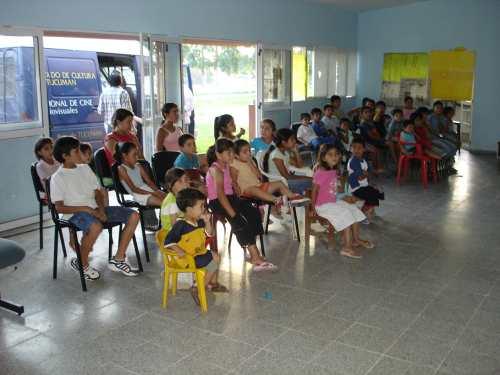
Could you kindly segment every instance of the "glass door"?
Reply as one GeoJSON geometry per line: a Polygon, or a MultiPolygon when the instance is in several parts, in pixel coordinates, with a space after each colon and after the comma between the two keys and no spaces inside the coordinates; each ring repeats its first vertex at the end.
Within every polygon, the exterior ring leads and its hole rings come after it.
{"type": "Polygon", "coordinates": [[[258,45],[258,70],[258,99],[257,124],[264,118],[271,118],[276,124],[278,128],[289,127],[291,122],[291,66],[292,56],[290,48],[266,47],[258,45]]]}
{"type": "Polygon", "coordinates": [[[155,139],[157,131],[163,120],[161,109],[166,100],[166,75],[167,68],[166,63],[167,41],[163,39],[153,37],[149,35],[141,34],[141,58],[142,96],[143,122],[142,126],[143,138],[143,147],[146,160],[150,160],[155,151],[155,139]]]}

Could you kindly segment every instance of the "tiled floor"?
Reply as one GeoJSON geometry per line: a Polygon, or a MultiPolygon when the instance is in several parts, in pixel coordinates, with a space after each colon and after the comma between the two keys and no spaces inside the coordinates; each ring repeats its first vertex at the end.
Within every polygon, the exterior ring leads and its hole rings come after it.
{"type": "Polygon", "coordinates": [[[363,228],[364,235],[377,243],[376,249],[368,251],[362,261],[348,261],[327,245],[325,235],[312,236],[309,250],[299,246],[290,236],[290,230],[275,223],[265,240],[269,258],[281,267],[277,273],[254,273],[244,263],[241,251],[235,246],[230,260],[225,252],[221,278],[231,291],[226,295],[209,296],[209,313],[201,316],[186,291],[171,299],[167,311],[160,308],[161,260],[149,236],[153,254],[152,261],[139,278],[124,278],[105,269],[107,237],[103,234],[91,261],[103,272],[103,280],[90,284],[88,293],[81,293],[77,274],[60,261],[60,279],[51,280],[52,234],[47,231],[44,251],[37,250],[37,233],[33,232],[13,237],[27,249],[27,256],[17,271],[0,275],[0,287],[4,297],[25,304],[26,312],[22,318],[0,310],[0,374],[110,374],[287,374],[410,375],[437,374],[441,375],[500,374],[500,237],[498,221],[500,208],[499,171],[496,160],[490,156],[472,156],[464,151],[457,164],[459,175],[442,181],[425,191],[415,182],[396,187],[392,179],[382,181],[388,199],[378,211],[378,216],[372,225],[363,228]]]}

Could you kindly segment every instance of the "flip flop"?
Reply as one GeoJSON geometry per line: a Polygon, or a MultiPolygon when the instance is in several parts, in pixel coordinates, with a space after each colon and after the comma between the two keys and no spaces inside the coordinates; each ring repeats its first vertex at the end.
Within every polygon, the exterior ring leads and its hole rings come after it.
{"type": "Polygon", "coordinates": [[[208,290],[215,293],[228,293],[229,291],[229,289],[225,286],[218,283],[216,284],[209,284],[208,286],[208,290]]]}
{"type": "Polygon", "coordinates": [[[277,270],[278,267],[273,264],[269,262],[263,262],[263,263],[256,265],[254,265],[253,270],[257,272],[262,271],[272,271],[277,270]]]}
{"type": "Polygon", "coordinates": [[[362,256],[355,253],[351,251],[352,252],[348,252],[343,250],[340,253],[340,255],[350,258],[355,259],[361,259],[362,257],[362,256]]]}
{"type": "Polygon", "coordinates": [[[355,246],[359,246],[363,247],[367,249],[372,249],[376,246],[370,241],[368,240],[362,240],[355,245],[355,246]]]}

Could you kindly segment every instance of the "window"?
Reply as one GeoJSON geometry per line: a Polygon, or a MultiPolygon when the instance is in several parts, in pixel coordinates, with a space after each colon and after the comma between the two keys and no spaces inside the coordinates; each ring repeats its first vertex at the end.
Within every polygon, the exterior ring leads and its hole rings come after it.
{"type": "Polygon", "coordinates": [[[287,85],[289,85],[289,77],[287,78],[286,65],[287,67],[287,51],[288,53],[288,64],[290,64],[290,56],[289,51],[278,49],[265,49],[262,51],[263,55],[263,93],[264,103],[287,103],[289,100],[287,85]]]}
{"type": "Polygon", "coordinates": [[[293,66],[292,75],[292,85],[293,91],[292,96],[294,101],[304,101],[306,98],[308,78],[307,59],[307,53],[306,48],[302,47],[294,47],[293,49],[292,62],[293,66]]]}
{"type": "Polygon", "coordinates": [[[294,101],[305,100],[306,97],[327,97],[334,94],[342,96],[355,96],[357,66],[357,59],[356,52],[334,48],[321,48],[307,49],[304,47],[294,47],[293,72],[293,97],[294,101]],[[301,62],[306,58],[306,69],[307,73],[305,83],[298,78],[304,69],[301,62]],[[306,87],[306,95],[304,96],[301,91],[302,87],[306,87]]]}
{"type": "Polygon", "coordinates": [[[38,102],[36,84],[36,75],[34,49],[34,38],[31,36],[12,36],[0,35],[0,129],[7,127],[2,124],[9,124],[30,123],[38,121],[39,117],[38,108],[38,102]]]}

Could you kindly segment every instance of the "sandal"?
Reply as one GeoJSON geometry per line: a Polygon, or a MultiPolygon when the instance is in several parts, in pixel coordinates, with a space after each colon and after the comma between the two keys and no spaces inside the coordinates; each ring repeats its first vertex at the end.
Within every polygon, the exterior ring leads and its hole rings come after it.
{"type": "Polygon", "coordinates": [[[373,249],[375,246],[371,241],[367,240],[360,240],[353,246],[359,246],[363,247],[367,249],[373,249]]]}
{"type": "Polygon", "coordinates": [[[208,290],[215,293],[228,293],[229,291],[229,289],[225,286],[221,284],[217,283],[213,284],[208,284],[208,290]]]}
{"type": "Polygon", "coordinates": [[[198,291],[196,287],[191,287],[191,288],[190,292],[193,299],[196,304],[196,305],[200,306],[200,303],[198,295],[198,291]]]}
{"type": "Polygon", "coordinates": [[[348,251],[346,250],[341,250],[340,255],[350,258],[355,259],[361,259],[362,257],[361,255],[353,250],[348,251]]]}
{"type": "Polygon", "coordinates": [[[279,268],[275,265],[269,262],[263,262],[259,264],[254,264],[253,269],[253,270],[257,272],[262,271],[273,271],[278,269],[279,268]]]}

